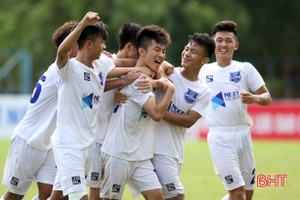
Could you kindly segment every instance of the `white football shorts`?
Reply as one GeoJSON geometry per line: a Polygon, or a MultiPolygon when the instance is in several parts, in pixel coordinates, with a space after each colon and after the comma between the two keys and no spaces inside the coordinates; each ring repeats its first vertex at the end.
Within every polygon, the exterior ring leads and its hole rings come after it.
{"type": "Polygon", "coordinates": [[[61,190],[65,196],[72,192],[85,192],[87,191],[85,178],[87,174],[90,167],[91,161],[93,159],[93,155],[92,151],[94,146],[92,145],[84,149],[69,148],[59,147],[53,147],[54,153],[57,166],[57,174],[53,190],[61,190]]]}
{"type": "Polygon", "coordinates": [[[26,143],[27,141],[16,135],[11,141],[3,176],[2,184],[8,186],[8,191],[17,194],[21,195],[25,195],[30,186],[33,181],[53,185],[57,171],[54,157],[52,149],[45,151],[39,150],[26,143]]]}
{"type": "Polygon", "coordinates": [[[169,156],[157,154],[154,154],[154,156],[152,159],[158,178],[162,186],[162,190],[164,195],[164,198],[167,199],[172,198],[180,194],[184,194],[184,188],[181,182],[180,181],[180,176],[182,165],[183,164],[180,164],[178,159],[169,156]]]}
{"type": "Polygon", "coordinates": [[[93,159],[91,163],[91,166],[89,170],[88,175],[86,179],[86,183],[88,187],[93,188],[100,188],[101,183],[102,179],[103,164],[102,163],[101,150],[102,144],[95,142],[93,146],[93,159]]]}
{"type": "Polygon", "coordinates": [[[240,126],[238,127],[214,128],[210,128],[207,138],[211,156],[216,174],[217,174],[222,181],[224,185],[227,190],[232,190],[245,185],[245,190],[254,190],[255,184],[255,167],[252,144],[250,129],[246,126],[240,126]]]}
{"type": "Polygon", "coordinates": [[[121,199],[126,183],[130,184],[130,187],[137,193],[133,195],[134,199],[136,194],[145,191],[156,189],[160,189],[161,187],[160,183],[154,170],[154,167],[150,159],[142,161],[129,161],[117,158],[109,155],[102,152],[104,168],[103,180],[101,186],[100,198],[121,199]]]}

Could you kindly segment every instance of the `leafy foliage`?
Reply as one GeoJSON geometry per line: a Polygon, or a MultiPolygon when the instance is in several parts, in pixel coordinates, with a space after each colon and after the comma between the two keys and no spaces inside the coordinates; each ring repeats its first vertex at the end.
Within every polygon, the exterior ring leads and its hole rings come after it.
{"type": "Polygon", "coordinates": [[[176,66],[180,65],[181,52],[188,39],[188,35],[198,32],[211,32],[211,26],[218,21],[230,19],[236,21],[238,25],[240,48],[235,55],[236,59],[252,62],[264,77],[273,97],[299,97],[300,95],[297,91],[300,87],[300,83],[296,78],[300,73],[299,64],[300,42],[298,21],[300,13],[298,9],[300,2],[296,0],[291,0],[287,3],[283,0],[269,0],[265,1],[251,0],[242,1],[232,0],[131,0],[94,0],[78,1],[66,0],[62,1],[56,0],[45,0],[41,1],[29,0],[18,1],[14,0],[2,0],[0,4],[0,45],[1,49],[17,49],[24,48],[29,50],[33,53],[34,82],[38,79],[43,71],[55,60],[56,50],[52,44],[51,40],[53,32],[66,21],[75,20],[80,21],[85,13],[90,10],[98,12],[101,18],[109,27],[110,37],[107,42],[107,51],[116,52],[118,47],[117,40],[118,29],[125,22],[135,22],[143,25],[156,24],[164,28],[170,33],[173,42],[167,50],[167,60],[176,66]],[[282,79],[286,80],[281,84],[282,79]]]}

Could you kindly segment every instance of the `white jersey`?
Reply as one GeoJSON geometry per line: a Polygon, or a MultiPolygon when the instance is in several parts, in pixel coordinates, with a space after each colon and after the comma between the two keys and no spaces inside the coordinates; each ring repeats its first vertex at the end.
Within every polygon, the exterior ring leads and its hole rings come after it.
{"type": "Polygon", "coordinates": [[[48,150],[52,148],[52,145],[50,139],[53,133],[56,128],[56,121],[57,99],[57,88],[58,76],[55,63],[53,63],[48,69],[40,78],[36,85],[31,98],[26,113],[24,117],[17,126],[14,131],[12,138],[17,135],[27,141],[27,143],[37,149],[42,150],[48,150]]]}
{"type": "MultiPolygon", "coordinates": [[[[100,106],[100,110],[98,119],[99,119],[97,126],[98,126],[96,134],[95,139],[96,142],[102,144],[104,140],[107,133],[107,129],[109,121],[111,117],[114,106],[114,98],[115,90],[113,89],[103,93],[102,101],[100,106]]],[[[112,54],[112,58],[114,59],[118,59],[117,58],[116,54],[112,54]]],[[[115,78],[110,78],[106,80],[108,81],[117,79],[115,78]]]]}
{"type": "Polygon", "coordinates": [[[207,112],[206,121],[210,127],[224,127],[247,126],[252,126],[252,121],[247,112],[247,104],[243,104],[240,98],[240,92],[252,90],[254,92],[265,84],[262,78],[256,69],[249,62],[243,62],[233,61],[230,65],[226,67],[222,67],[218,66],[216,62],[204,65],[201,69],[199,75],[201,82],[205,83],[211,88],[213,92],[213,96],[207,112]]]}
{"type": "Polygon", "coordinates": [[[127,95],[128,99],[126,103],[121,106],[116,106],[111,117],[108,128],[108,132],[103,144],[102,148],[102,152],[110,155],[116,157],[126,160],[131,161],[137,161],[149,159],[153,157],[154,145],[154,133],[153,129],[154,121],[148,116],[144,118],[142,114],[143,110],[143,106],[146,102],[150,96],[155,96],[151,91],[146,94],[142,93],[141,91],[136,89],[135,83],[141,79],[136,79],[131,85],[124,87],[120,92],[127,95]]]}
{"type": "MultiPolygon", "coordinates": [[[[168,78],[175,86],[175,91],[168,109],[168,111],[178,114],[186,114],[190,109],[198,113],[203,117],[206,112],[206,110],[211,98],[212,93],[210,89],[205,85],[197,81],[190,81],[183,77],[178,67],[174,71],[168,78]]],[[[155,154],[160,154],[176,158],[178,159],[180,163],[183,163],[185,138],[186,128],[169,123],[163,120],[155,124],[155,154]]],[[[157,96],[161,99],[161,92],[157,96]]]]}
{"type": "Polygon", "coordinates": [[[80,149],[86,148],[94,142],[98,120],[97,118],[101,102],[107,74],[114,68],[113,62],[105,56],[101,55],[101,58],[93,62],[93,68],[88,67],[75,59],[70,59],[66,65],[61,69],[58,70],[59,75],[58,98],[57,121],[57,131],[53,143],[56,147],[70,147],[80,149]]]}

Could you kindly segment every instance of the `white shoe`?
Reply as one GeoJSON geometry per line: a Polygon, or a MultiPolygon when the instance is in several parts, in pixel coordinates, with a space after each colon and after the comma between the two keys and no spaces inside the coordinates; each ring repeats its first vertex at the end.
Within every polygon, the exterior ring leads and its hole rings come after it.
{"type": "Polygon", "coordinates": [[[221,200],[229,200],[229,194],[228,194],[224,196],[221,200]]]}

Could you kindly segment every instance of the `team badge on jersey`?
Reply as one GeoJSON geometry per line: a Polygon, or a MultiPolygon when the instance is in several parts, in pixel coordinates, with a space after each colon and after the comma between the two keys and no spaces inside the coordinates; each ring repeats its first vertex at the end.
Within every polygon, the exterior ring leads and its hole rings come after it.
{"type": "Polygon", "coordinates": [[[90,81],[90,73],[86,72],[84,72],[84,80],[89,81],[90,81]]]}
{"type": "Polygon", "coordinates": [[[207,75],[206,78],[206,83],[211,82],[213,82],[213,75],[207,75]]]}
{"type": "Polygon", "coordinates": [[[199,94],[196,92],[188,88],[188,91],[184,94],[184,98],[187,103],[194,103],[196,99],[199,94]]]}
{"type": "Polygon", "coordinates": [[[215,96],[213,97],[211,101],[212,101],[212,105],[213,109],[214,110],[221,105],[221,106],[226,107],[222,92],[219,93],[215,96]]]}
{"type": "Polygon", "coordinates": [[[241,71],[237,71],[239,72],[235,72],[231,73],[230,71],[230,81],[235,82],[233,83],[238,83],[241,79],[241,71]]]}

